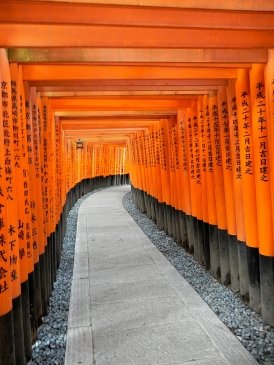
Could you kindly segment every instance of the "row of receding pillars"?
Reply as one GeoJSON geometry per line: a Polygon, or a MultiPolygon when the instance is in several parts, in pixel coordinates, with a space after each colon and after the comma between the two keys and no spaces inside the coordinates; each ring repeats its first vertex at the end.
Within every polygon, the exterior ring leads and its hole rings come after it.
{"type": "Polygon", "coordinates": [[[0,365],[23,364],[31,358],[31,345],[36,337],[37,329],[42,317],[47,311],[48,301],[59,263],[64,233],[67,210],[82,193],[98,187],[124,182],[125,164],[125,148],[118,145],[100,145],[85,141],[80,149],[75,139],[67,139],[63,136],[61,123],[53,114],[49,98],[42,98],[23,80],[21,67],[16,64],[9,64],[5,49],[0,49],[0,112],[2,119],[0,126],[0,327],[0,365]],[[75,185],[71,193],[66,193],[75,185]],[[109,161],[105,165],[102,161],[109,161]]]}
{"type": "Polygon", "coordinates": [[[273,53],[267,65],[253,64],[250,70],[239,68],[237,79],[229,83],[227,87],[219,87],[216,94],[199,96],[196,105],[178,113],[177,118],[172,117],[167,120],[161,120],[144,132],[138,132],[129,139],[129,161],[131,180],[134,187],[135,204],[157,222],[158,226],[184,245],[214,276],[249,300],[249,306],[257,312],[261,312],[264,322],[274,325],[274,234],[273,230],[274,188],[274,161],[273,157],[274,139],[273,119],[274,103],[274,83],[273,78],[274,60],[273,53]]]}

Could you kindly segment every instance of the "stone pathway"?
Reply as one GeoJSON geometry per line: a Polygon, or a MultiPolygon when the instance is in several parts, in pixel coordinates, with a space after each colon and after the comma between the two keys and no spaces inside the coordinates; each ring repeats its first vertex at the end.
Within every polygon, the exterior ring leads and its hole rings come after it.
{"type": "Polygon", "coordinates": [[[129,190],[128,185],[107,189],[92,195],[84,201],[79,210],[75,254],[74,270],[70,306],[65,365],[173,365],[177,364],[210,365],[256,365],[256,361],[192,288],[149,240],[125,210],[122,204],[122,198],[129,190]]]}

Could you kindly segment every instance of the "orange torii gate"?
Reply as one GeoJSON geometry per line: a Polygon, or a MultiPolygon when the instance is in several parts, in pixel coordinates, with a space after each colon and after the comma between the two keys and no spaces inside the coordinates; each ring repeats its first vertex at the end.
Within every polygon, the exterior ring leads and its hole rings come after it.
{"type": "MultiPolygon", "coordinates": [[[[237,173],[237,160],[232,159],[231,150],[233,142],[239,147],[239,141],[234,142],[234,135],[230,133],[230,124],[234,126],[233,111],[243,106],[243,91],[238,91],[237,86],[242,80],[238,77],[235,84],[223,85],[205,95],[181,95],[176,97],[156,96],[146,99],[139,96],[118,98],[117,96],[62,98],[37,95],[35,87],[26,88],[26,95],[15,90],[13,91],[27,108],[20,109],[25,116],[21,131],[21,139],[27,139],[30,153],[28,163],[23,170],[23,176],[31,176],[32,159],[36,160],[33,179],[37,179],[37,168],[41,167],[41,189],[35,192],[33,207],[35,214],[39,212],[43,223],[41,245],[35,260],[33,246],[29,254],[28,277],[34,270],[34,264],[42,264],[39,268],[40,279],[44,286],[33,288],[34,321],[28,331],[34,338],[38,320],[45,308],[55,276],[57,261],[50,262],[49,257],[58,257],[61,248],[56,243],[61,234],[56,232],[62,218],[61,213],[70,190],[81,181],[100,176],[119,175],[127,173],[125,165],[129,167],[133,186],[146,194],[140,204],[140,198],[135,201],[154,219],[160,219],[160,224],[178,240],[187,235],[189,247],[201,262],[206,262],[212,273],[218,276],[220,269],[222,282],[227,283],[232,279],[235,288],[240,285],[237,272],[239,265],[232,258],[237,258],[237,235],[235,211],[239,207],[239,203],[233,200],[234,186],[233,163],[237,173]],[[115,118],[112,114],[98,121],[98,114],[107,110],[109,113],[120,112],[124,119],[115,118]],[[29,113],[39,126],[28,126],[29,113]],[[129,151],[129,165],[126,161],[126,147],[129,151]],[[186,186],[183,200],[179,192],[186,186]],[[161,213],[156,213],[158,208],[158,198],[161,205],[161,213]],[[213,188],[215,199],[208,198],[212,193],[213,188]],[[126,114],[133,111],[134,118],[126,114]],[[159,187],[153,183],[159,179],[159,187]],[[33,134],[29,134],[29,128],[33,129],[33,134]],[[229,100],[231,93],[236,96],[229,100]],[[38,144],[40,151],[36,157],[38,144]],[[45,251],[42,247],[45,239],[45,251]],[[177,153],[182,153],[180,159],[177,153]],[[149,203],[152,196],[153,203],[149,203]]],[[[258,283],[259,267],[254,272],[254,259],[256,252],[249,249],[249,240],[247,235],[246,243],[249,280],[249,293],[252,293],[250,304],[256,309],[261,300],[258,283]]],[[[12,63],[11,69],[18,79],[18,85],[22,85],[24,77],[32,77],[22,67],[12,63]]],[[[257,246],[263,252],[272,252],[268,245],[266,250],[258,240],[257,246]]],[[[249,135],[249,145],[255,136],[252,125],[248,125],[253,136],[249,135]]],[[[245,277],[241,277],[241,286],[246,288],[245,277]]],[[[241,69],[248,78],[249,68],[241,69]]],[[[269,318],[269,308],[265,305],[266,318],[269,318]]],[[[249,221],[245,221],[245,232],[248,231],[249,221]]],[[[252,176],[253,186],[257,188],[256,181],[252,176]]],[[[245,137],[245,133],[240,142],[240,150],[242,154],[241,144],[245,137]]],[[[239,120],[239,139],[242,134],[239,120]]],[[[246,79],[250,89],[253,84],[246,79]]],[[[26,221],[26,227],[32,223],[26,221]]],[[[233,69],[232,79],[236,74],[233,69]]],[[[239,238],[243,237],[240,229],[239,238]]],[[[13,158],[17,157],[13,150],[13,158]]],[[[251,68],[252,72],[256,65],[251,68]]]]}
{"type": "Polygon", "coordinates": [[[77,198],[93,188],[127,181],[126,176],[129,171],[135,203],[188,250],[218,278],[248,298],[251,307],[262,312],[263,320],[273,325],[274,316],[273,175],[273,115],[274,21],[272,0],[241,2],[236,0],[206,1],[147,0],[141,3],[137,0],[90,0],[84,3],[74,0],[67,3],[60,1],[2,0],[0,6],[0,44],[9,50],[0,49],[1,111],[3,122],[0,127],[0,335],[0,363],[7,365],[23,364],[31,358],[31,344],[42,316],[46,311],[60,256],[68,211],[77,198]],[[30,305],[32,321],[28,320],[30,305]]]}

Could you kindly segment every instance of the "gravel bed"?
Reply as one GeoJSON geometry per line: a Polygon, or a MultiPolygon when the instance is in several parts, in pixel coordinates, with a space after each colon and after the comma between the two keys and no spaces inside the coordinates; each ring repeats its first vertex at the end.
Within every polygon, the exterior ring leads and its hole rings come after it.
{"type": "Polygon", "coordinates": [[[260,364],[267,365],[274,364],[274,329],[264,323],[261,317],[248,307],[237,294],[219,282],[206,271],[196,260],[193,256],[188,253],[163,231],[159,230],[154,222],[136,208],[131,198],[131,193],[128,193],[123,200],[124,207],[152,242],[164,255],[177,270],[192,286],[218,316],[236,336],[260,364]]]}
{"type": "Polygon", "coordinates": [[[59,268],[57,272],[57,276],[49,303],[48,314],[47,316],[43,318],[43,322],[38,331],[38,336],[32,348],[32,352],[33,358],[29,365],[63,365],[65,357],[67,325],[69,309],[70,296],[73,271],[76,234],[78,211],[81,204],[85,199],[95,192],[95,190],[79,199],[70,211],[67,220],[67,229],[65,235],[59,268]]]}

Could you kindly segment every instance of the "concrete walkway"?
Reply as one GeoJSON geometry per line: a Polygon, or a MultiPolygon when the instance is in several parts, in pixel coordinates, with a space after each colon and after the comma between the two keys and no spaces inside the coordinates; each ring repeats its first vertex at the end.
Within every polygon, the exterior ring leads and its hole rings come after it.
{"type": "Polygon", "coordinates": [[[65,365],[149,365],[193,364],[198,365],[223,365],[227,364],[240,365],[252,365],[257,363],[236,338],[211,310],[207,305],[149,240],[123,208],[122,199],[130,188],[122,186],[108,189],[94,194],[84,201],[79,210],[73,279],[70,306],[65,365]]]}

